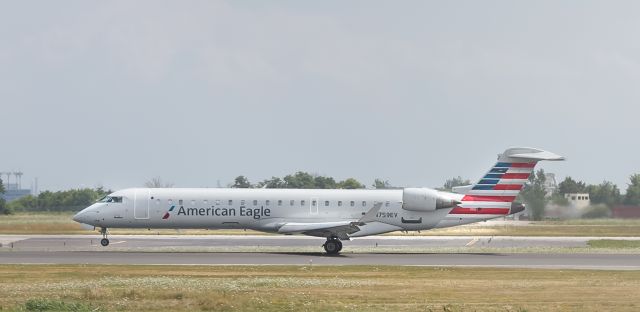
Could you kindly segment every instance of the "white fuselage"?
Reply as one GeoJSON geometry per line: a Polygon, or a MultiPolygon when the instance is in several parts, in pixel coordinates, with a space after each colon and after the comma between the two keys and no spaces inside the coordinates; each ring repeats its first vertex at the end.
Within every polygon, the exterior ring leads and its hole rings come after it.
{"type": "MultiPolygon", "coordinates": [[[[424,212],[404,210],[402,206],[403,190],[335,190],[313,189],[236,189],[214,188],[139,188],[118,191],[108,195],[117,202],[99,202],[78,213],[73,219],[79,222],[105,228],[154,228],[177,229],[250,229],[267,232],[277,232],[285,223],[308,223],[350,221],[355,221],[371,210],[376,202],[383,203],[372,222],[361,225],[359,231],[350,235],[352,237],[371,235],[402,230],[406,231],[425,230],[440,227],[447,227],[495,218],[504,215],[450,215],[451,208],[424,212]]],[[[460,199],[464,195],[450,194],[454,198],[460,199]]]]}

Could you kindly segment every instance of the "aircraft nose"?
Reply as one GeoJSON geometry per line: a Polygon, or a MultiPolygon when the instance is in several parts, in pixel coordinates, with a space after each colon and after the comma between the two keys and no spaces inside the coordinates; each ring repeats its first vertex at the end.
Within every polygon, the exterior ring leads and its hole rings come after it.
{"type": "Polygon", "coordinates": [[[89,207],[88,207],[75,214],[72,218],[75,221],[79,223],[87,223],[88,216],[88,212],[87,211],[91,208],[89,207]]]}
{"type": "Polygon", "coordinates": [[[82,216],[84,212],[82,211],[81,211],[77,213],[73,216],[72,220],[77,222],[82,223],[82,216]]]}

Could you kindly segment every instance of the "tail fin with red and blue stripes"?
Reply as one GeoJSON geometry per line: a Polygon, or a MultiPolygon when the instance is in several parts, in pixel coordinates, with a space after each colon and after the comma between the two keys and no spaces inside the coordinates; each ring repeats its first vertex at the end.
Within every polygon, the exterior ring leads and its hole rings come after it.
{"type": "Polygon", "coordinates": [[[544,160],[559,161],[565,158],[550,152],[532,148],[511,148],[499,155],[497,163],[475,184],[463,191],[464,196],[461,200],[461,204],[453,209],[449,214],[474,215],[483,218],[489,218],[502,216],[517,212],[524,209],[522,205],[517,205],[514,201],[528,180],[538,162],[544,160]]]}

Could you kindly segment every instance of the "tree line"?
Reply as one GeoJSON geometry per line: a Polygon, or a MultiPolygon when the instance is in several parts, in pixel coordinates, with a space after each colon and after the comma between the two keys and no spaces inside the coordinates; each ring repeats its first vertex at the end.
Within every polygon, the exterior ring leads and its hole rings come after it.
{"type": "MultiPolygon", "coordinates": [[[[344,180],[337,181],[332,177],[312,174],[307,172],[298,171],[296,173],[287,175],[282,178],[273,176],[275,177],[258,182],[254,184],[250,182],[248,178],[244,176],[238,176],[234,179],[234,183],[230,184],[229,187],[236,188],[279,188],[302,189],[363,189],[367,186],[354,178],[348,178],[344,180]]],[[[375,179],[371,187],[377,189],[386,189],[395,188],[390,184],[388,180],[375,179]]]]}
{"type": "Polygon", "coordinates": [[[559,206],[567,206],[569,201],[565,198],[565,194],[584,193],[589,194],[590,203],[593,207],[582,216],[588,218],[605,217],[609,215],[611,208],[620,204],[636,206],[640,206],[640,174],[634,174],[630,176],[625,195],[622,195],[620,190],[614,183],[605,180],[598,184],[588,184],[582,181],[575,180],[571,177],[567,177],[557,185],[557,189],[552,194],[548,194],[544,186],[546,181],[546,176],[542,168],[530,176],[529,181],[525,186],[519,197],[526,204],[530,211],[534,220],[540,220],[544,215],[546,206],[550,202],[559,206]]]}
{"type": "Polygon", "coordinates": [[[65,211],[77,211],[94,203],[99,199],[112,192],[101,187],[94,189],[90,188],[74,189],[70,190],[53,192],[49,191],[44,191],[36,196],[30,195],[21,198],[7,203],[4,209],[4,214],[9,214],[13,212],[48,211],[56,212],[65,211]]]}

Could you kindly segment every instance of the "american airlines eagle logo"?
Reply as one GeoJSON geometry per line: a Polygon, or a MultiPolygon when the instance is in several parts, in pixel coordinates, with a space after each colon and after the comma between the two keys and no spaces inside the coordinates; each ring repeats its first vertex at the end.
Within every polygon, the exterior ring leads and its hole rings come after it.
{"type": "Polygon", "coordinates": [[[174,204],[173,206],[171,206],[167,212],[166,212],[162,218],[163,219],[168,219],[170,216],[170,212],[172,212],[174,210],[175,206],[174,204]]]}

